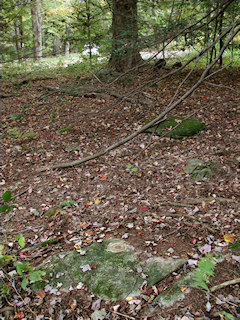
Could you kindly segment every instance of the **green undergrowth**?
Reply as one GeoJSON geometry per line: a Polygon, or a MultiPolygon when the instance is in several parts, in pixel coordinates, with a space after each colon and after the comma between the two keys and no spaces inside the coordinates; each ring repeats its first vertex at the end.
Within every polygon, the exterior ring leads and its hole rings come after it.
{"type": "Polygon", "coordinates": [[[39,80],[47,78],[58,78],[59,76],[63,76],[68,78],[77,77],[79,78],[79,74],[86,75],[97,72],[106,62],[106,60],[98,61],[94,56],[90,64],[89,58],[82,59],[80,55],[74,54],[67,58],[63,56],[53,57],[44,58],[36,62],[32,59],[24,60],[20,62],[16,61],[9,63],[4,63],[1,70],[2,80],[10,82],[14,84],[22,83],[24,80],[29,82],[40,79],[39,80]]]}
{"type": "Polygon", "coordinates": [[[219,167],[217,163],[212,161],[205,161],[205,162],[199,159],[191,159],[187,161],[185,171],[186,174],[190,174],[193,178],[197,180],[201,180],[205,178],[209,178],[216,174],[216,173],[220,171],[219,167]]]}

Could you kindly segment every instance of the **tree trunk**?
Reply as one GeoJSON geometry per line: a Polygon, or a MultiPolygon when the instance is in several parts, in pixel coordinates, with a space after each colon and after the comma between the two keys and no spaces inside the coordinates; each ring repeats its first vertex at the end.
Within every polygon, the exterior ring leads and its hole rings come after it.
{"type": "Polygon", "coordinates": [[[111,57],[109,63],[112,68],[119,72],[124,72],[138,65],[142,60],[138,48],[138,37],[137,14],[137,0],[113,0],[113,10],[112,27],[113,33],[112,48],[111,57]]]}
{"type": "Polygon", "coordinates": [[[19,40],[20,31],[19,28],[18,24],[15,21],[14,23],[14,27],[15,35],[14,33],[15,44],[15,48],[17,55],[17,59],[20,60],[21,60],[21,53],[20,55],[21,48],[21,44],[19,40]]]}
{"type": "MultiPolygon", "coordinates": [[[[224,11],[223,11],[220,16],[219,19],[219,34],[221,34],[223,29],[223,25],[224,11]]],[[[219,44],[219,50],[220,52],[222,48],[224,43],[223,44],[223,40],[221,37],[219,44]]],[[[221,54],[219,61],[219,64],[221,68],[223,64],[223,57],[221,54]]]]}
{"type": "Polygon", "coordinates": [[[56,36],[54,39],[53,54],[56,56],[60,55],[61,51],[61,40],[56,36]]]}
{"type": "Polygon", "coordinates": [[[42,30],[41,7],[41,0],[32,0],[32,23],[34,42],[34,57],[36,60],[42,58],[42,30]]]}
{"type": "Polygon", "coordinates": [[[65,57],[68,58],[70,53],[70,41],[69,43],[70,29],[69,25],[66,21],[66,33],[65,48],[65,57]]]}
{"type": "Polygon", "coordinates": [[[18,0],[16,4],[16,5],[18,8],[18,12],[16,17],[14,20],[14,36],[15,48],[17,55],[18,60],[21,60],[23,55],[23,49],[24,45],[23,40],[23,19],[21,11],[21,5],[22,7],[21,0],[18,0]]]}

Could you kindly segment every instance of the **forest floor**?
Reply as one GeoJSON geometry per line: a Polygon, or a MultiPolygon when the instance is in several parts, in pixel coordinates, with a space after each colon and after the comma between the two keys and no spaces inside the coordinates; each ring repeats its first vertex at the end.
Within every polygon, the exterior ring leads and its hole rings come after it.
{"type": "MultiPolygon", "coordinates": [[[[222,251],[227,252],[230,245],[240,239],[239,217],[240,211],[239,180],[240,134],[239,130],[240,120],[240,72],[236,69],[228,69],[218,73],[203,84],[175,110],[170,115],[189,116],[201,121],[207,126],[205,130],[190,138],[174,139],[142,133],[133,140],[106,155],[76,167],[38,172],[39,167],[80,159],[97,152],[137,130],[148,120],[160,114],[168,104],[187,72],[172,76],[154,86],[139,91],[138,96],[132,96],[130,101],[123,101],[116,107],[101,113],[102,109],[117,102],[117,98],[107,93],[101,96],[97,93],[74,96],[61,90],[72,90],[82,86],[98,88],[104,85],[95,78],[75,79],[62,77],[18,83],[2,82],[2,173],[1,182],[2,190],[11,190],[14,195],[19,194],[16,199],[17,208],[2,217],[2,236],[7,235],[8,248],[21,262],[28,261],[35,267],[47,257],[61,251],[74,250],[73,238],[77,237],[84,248],[97,241],[112,238],[123,238],[137,249],[141,249],[151,256],[178,257],[189,259],[195,256],[198,261],[208,250],[212,253],[222,251]],[[185,172],[186,162],[194,158],[218,163],[220,170],[211,177],[198,181],[185,172]],[[45,247],[32,249],[34,245],[51,238],[57,238],[59,242],[45,247]],[[26,247],[21,251],[15,237],[20,233],[26,238],[26,247]],[[199,250],[204,244],[206,251],[199,250]],[[53,214],[48,210],[54,207],[53,214]]],[[[240,313],[239,303],[240,295],[239,284],[227,286],[210,295],[198,288],[186,295],[185,299],[176,303],[171,307],[163,309],[151,302],[142,301],[142,307],[135,310],[128,301],[101,301],[101,307],[108,311],[108,319],[166,319],[226,319],[239,319],[240,313]],[[118,313],[114,313],[114,305],[119,305],[118,313]]],[[[97,299],[87,290],[75,290],[62,294],[58,301],[52,293],[25,291],[20,289],[18,281],[15,281],[16,291],[11,286],[11,295],[3,299],[0,312],[8,319],[88,319],[93,312],[93,302],[97,299]]],[[[228,254],[218,266],[208,287],[239,277],[239,253],[228,254]]],[[[128,78],[112,84],[109,88],[120,95],[124,95],[156,76],[147,68],[133,80],[128,78]]],[[[188,90],[202,74],[197,70],[181,85],[178,95],[188,90]]],[[[156,285],[158,291],[166,289],[175,275],[156,285]]],[[[14,267],[10,264],[4,272],[11,272],[14,267]]],[[[185,269],[192,270],[193,266],[186,264],[185,269]]],[[[149,296],[156,294],[154,290],[148,292],[149,296]]],[[[181,269],[176,276],[181,276],[181,269]]]]}

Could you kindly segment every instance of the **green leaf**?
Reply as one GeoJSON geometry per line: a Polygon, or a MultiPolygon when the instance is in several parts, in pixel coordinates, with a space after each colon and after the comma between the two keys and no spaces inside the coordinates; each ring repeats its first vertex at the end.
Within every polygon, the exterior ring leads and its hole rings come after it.
{"type": "Polygon", "coordinates": [[[63,128],[59,130],[58,131],[59,134],[63,134],[62,133],[70,131],[72,128],[70,127],[67,127],[63,128]]]}
{"type": "Polygon", "coordinates": [[[229,249],[232,250],[240,250],[240,239],[236,241],[235,242],[235,243],[230,246],[229,249]]]}
{"type": "Polygon", "coordinates": [[[2,243],[0,246],[0,256],[2,256],[4,248],[4,245],[2,243]]]}
{"type": "Polygon", "coordinates": [[[26,262],[22,263],[15,263],[17,273],[21,276],[23,276],[23,273],[27,271],[28,272],[33,272],[33,268],[31,267],[29,262],[26,262]]]}
{"type": "Polygon", "coordinates": [[[9,202],[11,200],[12,196],[12,194],[10,190],[8,190],[4,192],[2,196],[2,197],[4,201],[5,202],[9,202]]]}
{"type": "Polygon", "coordinates": [[[1,266],[11,261],[15,261],[16,260],[15,256],[7,255],[1,255],[0,258],[0,264],[1,266]]]}
{"type": "Polygon", "coordinates": [[[17,235],[16,239],[19,243],[20,247],[23,248],[25,247],[25,239],[23,235],[22,234],[18,234],[20,235],[17,235]]]}
{"type": "Polygon", "coordinates": [[[34,271],[30,273],[29,277],[30,281],[35,282],[43,280],[42,277],[45,273],[45,272],[41,270],[36,270],[38,271],[34,271]]]}
{"type": "Polygon", "coordinates": [[[10,115],[11,119],[16,121],[21,119],[23,115],[20,113],[21,114],[11,113],[10,115]]]}
{"type": "Polygon", "coordinates": [[[11,211],[11,207],[9,205],[5,204],[0,207],[0,212],[5,212],[9,213],[11,211]]]}
{"type": "Polygon", "coordinates": [[[21,286],[23,290],[26,290],[26,288],[29,282],[27,278],[24,278],[22,281],[21,286]]]}
{"type": "Polygon", "coordinates": [[[186,168],[185,167],[185,172],[188,174],[192,174],[196,168],[197,168],[203,164],[203,161],[198,159],[189,159],[191,160],[187,161],[186,168]]]}
{"type": "Polygon", "coordinates": [[[126,167],[127,169],[131,169],[132,165],[131,164],[127,164],[126,167]]]}
{"type": "Polygon", "coordinates": [[[236,319],[235,316],[234,316],[231,314],[227,312],[224,312],[225,320],[235,320],[236,319]]]}
{"type": "Polygon", "coordinates": [[[137,172],[138,170],[135,166],[133,169],[132,167],[132,172],[137,172]]]}
{"type": "Polygon", "coordinates": [[[34,132],[29,132],[23,135],[25,136],[22,137],[27,138],[32,138],[32,139],[36,137],[36,133],[34,132]]]}
{"type": "Polygon", "coordinates": [[[4,295],[9,295],[10,291],[8,285],[6,284],[2,284],[1,287],[1,293],[4,295]]]}

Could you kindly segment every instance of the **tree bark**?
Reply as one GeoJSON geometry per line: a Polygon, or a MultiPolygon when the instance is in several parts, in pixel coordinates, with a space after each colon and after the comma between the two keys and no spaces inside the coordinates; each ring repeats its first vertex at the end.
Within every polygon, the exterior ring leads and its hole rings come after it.
{"type": "Polygon", "coordinates": [[[65,57],[68,58],[70,54],[70,43],[69,39],[70,33],[70,28],[68,23],[66,21],[66,33],[65,48],[65,57]]]}
{"type": "Polygon", "coordinates": [[[54,39],[53,54],[56,56],[60,55],[61,51],[61,40],[56,36],[54,39]]]}
{"type": "MultiPolygon", "coordinates": [[[[221,34],[222,33],[223,25],[224,11],[223,11],[220,16],[219,19],[219,34],[221,34]]],[[[224,43],[222,38],[221,37],[219,44],[219,50],[221,50],[223,46],[223,42],[224,43]]],[[[221,56],[219,60],[219,62],[220,68],[223,64],[223,57],[221,56]]]]}
{"type": "Polygon", "coordinates": [[[138,37],[137,14],[137,0],[113,0],[113,7],[112,30],[113,34],[112,47],[111,57],[109,63],[112,68],[119,72],[124,72],[138,65],[142,60],[138,48],[138,37]]]}
{"type": "Polygon", "coordinates": [[[24,45],[23,40],[23,19],[21,11],[21,7],[22,5],[21,0],[18,0],[16,4],[16,5],[18,8],[18,12],[16,17],[14,20],[14,36],[15,48],[17,55],[18,60],[21,60],[23,55],[23,49],[24,45]]]}
{"type": "Polygon", "coordinates": [[[36,60],[42,58],[42,28],[41,9],[41,0],[32,0],[32,10],[31,8],[32,16],[32,25],[34,41],[34,57],[36,60]]]}
{"type": "Polygon", "coordinates": [[[20,55],[21,48],[21,44],[19,40],[20,31],[19,28],[18,24],[15,21],[14,24],[14,29],[15,33],[14,37],[15,41],[15,48],[17,55],[17,59],[20,60],[21,60],[21,53],[20,55]]]}

